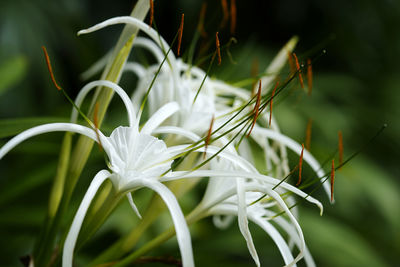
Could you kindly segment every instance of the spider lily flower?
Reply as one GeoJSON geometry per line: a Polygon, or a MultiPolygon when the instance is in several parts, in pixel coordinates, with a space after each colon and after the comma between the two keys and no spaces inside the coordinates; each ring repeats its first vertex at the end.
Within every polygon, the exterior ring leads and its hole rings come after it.
{"type": "Polygon", "coordinates": [[[14,137],[0,149],[0,159],[18,144],[31,137],[44,133],[62,131],[78,133],[86,136],[101,144],[110,162],[109,170],[101,170],[95,175],[81,203],[73,221],[64,245],[63,256],[63,267],[72,266],[73,251],[82,224],[89,206],[97,191],[106,179],[110,179],[117,192],[121,194],[127,194],[132,206],[136,211],[130,192],[146,186],[158,193],[166,204],[171,214],[175,227],[184,266],[194,266],[190,234],[184,217],[176,198],[168,188],[159,181],[161,175],[169,170],[172,162],[171,155],[165,143],[151,134],[162,122],[178,110],[178,105],[172,102],[165,105],[149,119],[139,132],[138,122],[131,101],[122,88],[110,81],[94,81],[82,88],[74,104],[79,108],[87,93],[98,86],[103,86],[113,89],[122,99],[126,107],[129,120],[129,127],[121,126],[113,130],[109,137],[104,136],[99,130],[86,127],[75,123],[77,118],[77,113],[74,109],[71,118],[72,123],[54,123],[37,126],[27,130],[14,137]]]}
{"type": "MultiPolygon", "coordinates": [[[[306,248],[303,235],[295,217],[289,209],[277,190],[282,190],[296,194],[319,206],[322,213],[322,206],[319,202],[298,189],[276,178],[259,174],[252,164],[251,148],[247,140],[243,140],[237,151],[234,145],[238,143],[232,140],[241,130],[237,129],[224,136],[222,129],[225,124],[228,129],[241,121],[231,119],[238,115],[240,107],[245,107],[251,97],[250,92],[207,77],[206,73],[197,67],[188,65],[174,56],[166,42],[152,29],[144,23],[129,17],[117,17],[102,22],[86,30],[80,31],[80,34],[92,32],[110,25],[122,23],[134,25],[149,35],[152,41],[138,37],[136,45],[147,48],[155,57],[159,64],[146,68],[135,62],[126,63],[125,71],[131,71],[138,76],[139,82],[132,98],[135,107],[139,107],[141,99],[145,96],[150,84],[153,86],[148,97],[150,115],[157,111],[161,106],[170,101],[176,101],[179,106],[179,110],[172,119],[173,126],[156,128],[155,133],[171,133],[183,136],[195,142],[201,141],[200,135],[206,133],[211,119],[215,116],[215,127],[221,130],[213,132],[213,136],[220,134],[219,143],[198,148],[194,152],[210,153],[230,162],[234,167],[216,167],[213,159],[207,169],[169,173],[161,178],[161,181],[198,177],[211,177],[203,200],[195,210],[196,212],[210,215],[222,213],[232,215],[238,215],[239,227],[247,243],[250,253],[258,266],[259,260],[248,227],[248,218],[268,229],[281,251],[286,264],[293,265],[305,254],[307,264],[313,265],[306,248]],[[266,222],[262,224],[261,219],[264,215],[257,216],[256,211],[266,209],[262,204],[254,204],[260,209],[247,207],[249,200],[248,194],[251,190],[263,193],[272,198],[289,217],[292,228],[286,230],[298,246],[300,251],[299,255],[295,258],[289,253],[287,247],[266,222]],[[223,95],[232,96],[233,101],[227,102],[223,95]],[[166,57],[169,66],[162,65],[166,57]],[[251,186],[246,182],[246,178],[253,182],[251,186]],[[235,201],[228,200],[233,197],[235,201]]],[[[266,158],[268,171],[272,173],[272,165],[276,166],[276,176],[282,179],[290,172],[288,165],[286,147],[300,154],[301,146],[296,142],[280,133],[278,125],[272,117],[271,129],[262,128],[256,124],[251,136],[264,151],[266,158]],[[279,144],[279,151],[272,149],[269,142],[275,142],[279,144]]],[[[266,71],[270,75],[262,78],[262,91],[265,95],[279,72],[286,62],[287,52],[292,51],[297,40],[293,38],[278,54],[266,71]]],[[[324,176],[319,164],[308,151],[304,151],[304,159],[320,177],[324,176]]],[[[168,151],[176,156],[185,149],[186,145],[178,145],[168,151]]],[[[269,121],[268,114],[264,113],[260,117],[265,123],[269,121]]],[[[325,190],[330,194],[330,188],[328,183],[324,183],[325,190]]]]}

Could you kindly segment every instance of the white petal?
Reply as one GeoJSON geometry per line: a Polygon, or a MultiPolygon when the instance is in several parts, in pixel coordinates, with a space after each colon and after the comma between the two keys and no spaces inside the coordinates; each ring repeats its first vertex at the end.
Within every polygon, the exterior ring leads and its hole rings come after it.
{"type": "MultiPolygon", "coordinates": [[[[296,142],[290,138],[280,133],[267,129],[262,128],[256,125],[253,130],[254,133],[257,133],[266,137],[277,141],[282,143],[299,155],[300,155],[302,149],[301,145],[296,142]]],[[[322,177],[326,175],[325,174],[317,160],[305,149],[303,155],[303,160],[308,163],[311,168],[317,173],[318,177],[322,177]]],[[[324,182],[323,185],[326,192],[330,197],[330,186],[328,182],[324,182]]]]}
{"type": "Polygon", "coordinates": [[[268,195],[274,199],[284,211],[292,222],[298,233],[298,238],[299,236],[300,242],[299,249],[300,251],[297,257],[289,264],[285,266],[289,267],[292,266],[302,258],[304,254],[305,246],[304,236],[301,228],[296,219],[290,211],[283,200],[282,199],[279,194],[272,190],[268,190],[268,195]]]}
{"type": "Polygon", "coordinates": [[[151,133],[156,134],[174,134],[179,135],[183,137],[185,137],[195,142],[201,139],[198,135],[195,134],[190,131],[184,129],[184,128],[173,126],[161,126],[157,128],[151,133]]]}
{"type": "Polygon", "coordinates": [[[145,124],[141,130],[141,133],[146,134],[150,134],[163,122],[172,115],[179,110],[179,106],[178,103],[174,102],[170,102],[161,107],[157,112],[153,114],[150,118],[145,124]]]}
{"type": "MultiPolygon", "coordinates": [[[[321,215],[323,211],[323,206],[319,201],[312,197],[307,195],[306,193],[291,185],[278,179],[265,175],[255,173],[247,172],[235,171],[213,170],[197,170],[192,172],[178,171],[172,173],[168,173],[159,180],[163,182],[174,180],[188,178],[207,177],[211,177],[216,178],[220,177],[221,179],[228,178],[233,179],[238,177],[243,178],[250,178],[258,180],[269,184],[274,186],[278,184],[282,188],[290,191],[296,194],[310,202],[316,205],[320,208],[321,215]]],[[[259,185],[259,188],[263,189],[263,185],[259,185]]],[[[246,190],[250,190],[249,188],[246,190]]]]}
{"type": "Polygon", "coordinates": [[[256,249],[255,248],[250,231],[248,225],[247,212],[247,208],[245,194],[244,182],[243,179],[236,178],[237,185],[237,189],[238,211],[238,218],[239,228],[242,234],[246,241],[248,249],[251,255],[257,266],[260,266],[260,264],[256,249]]]}
{"type": "Polygon", "coordinates": [[[294,259],[292,254],[287,244],[281,235],[272,224],[271,224],[264,218],[258,216],[249,212],[249,219],[251,220],[260,226],[273,240],[277,246],[284,260],[285,264],[288,264],[295,260],[294,259]]]}
{"type": "Polygon", "coordinates": [[[142,219],[142,217],[137,207],[134,202],[132,197],[132,193],[130,192],[125,196],[127,196],[129,203],[131,206],[136,215],[141,219],[142,219]]]}
{"type": "Polygon", "coordinates": [[[75,216],[71,226],[64,244],[62,260],[62,267],[72,267],[73,255],[74,248],[78,237],[79,232],[86,214],[91,202],[95,196],[98,190],[102,184],[111,174],[105,170],[101,170],[103,171],[98,172],[92,181],[83,199],[75,216]]]}
{"type": "MultiPolygon", "coordinates": [[[[62,131],[69,132],[73,132],[81,134],[86,136],[94,140],[94,141],[98,141],[95,131],[87,127],[76,124],[70,123],[49,123],[51,124],[46,124],[34,127],[24,131],[13,138],[4,145],[0,150],[0,159],[12,149],[17,145],[22,142],[31,137],[45,133],[62,131]]],[[[106,146],[108,143],[105,137],[99,132],[102,142],[106,146]]]]}
{"type": "MultiPolygon", "coordinates": [[[[79,31],[78,35],[90,33],[101,29],[111,25],[122,24],[128,24],[134,26],[138,28],[147,34],[151,38],[161,47],[165,48],[165,51],[169,50],[169,46],[162,37],[160,37],[158,33],[148,25],[140,20],[133,17],[125,16],[115,17],[102,22],[91,27],[87,29],[79,31]]],[[[176,65],[175,61],[176,61],[175,57],[170,52],[167,60],[172,61],[174,66],[176,65]]]]}
{"type": "MultiPolygon", "coordinates": [[[[129,122],[131,126],[135,125],[136,121],[136,117],[131,100],[124,90],[118,85],[112,82],[105,80],[101,80],[97,81],[94,81],[89,83],[82,88],[79,93],[75,101],[75,106],[80,107],[84,99],[89,92],[93,89],[97,88],[98,86],[102,86],[107,87],[113,90],[120,96],[124,103],[128,114],[129,122]]],[[[71,122],[76,123],[77,118],[78,114],[77,109],[73,108],[71,116],[71,122]]]]}
{"type": "Polygon", "coordinates": [[[164,55],[162,51],[157,44],[150,40],[146,38],[140,37],[136,37],[133,46],[137,47],[137,46],[145,48],[149,50],[155,57],[158,62],[159,63],[161,63],[163,61],[164,57],[164,55]]]}
{"type": "Polygon", "coordinates": [[[191,238],[189,230],[186,221],[179,205],[175,197],[169,189],[164,185],[158,182],[151,181],[147,180],[142,180],[143,186],[147,187],[157,192],[164,201],[168,208],[170,212],[175,228],[177,238],[179,245],[182,258],[182,262],[184,267],[189,267],[194,266],[194,262],[192,249],[191,238]]]}

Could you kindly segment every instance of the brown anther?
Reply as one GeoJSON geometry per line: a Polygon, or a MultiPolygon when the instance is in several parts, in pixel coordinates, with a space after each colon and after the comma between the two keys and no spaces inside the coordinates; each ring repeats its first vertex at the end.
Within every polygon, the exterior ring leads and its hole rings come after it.
{"type": "Polygon", "coordinates": [[[296,186],[299,186],[301,182],[302,176],[302,170],[303,156],[304,148],[304,144],[302,144],[302,148],[299,160],[299,175],[298,180],[296,184],[296,186]]]}
{"type": "Polygon", "coordinates": [[[98,113],[99,109],[99,103],[96,103],[95,106],[93,118],[93,122],[95,127],[96,137],[97,137],[100,149],[101,150],[102,150],[102,146],[103,148],[101,141],[99,131],[98,113]]]}
{"type": "Polygon", "coordinates": [[[273,99],[275,95],[276,90],[279,84],[279,82],[278,80],[272,92],[270,102],[270,112],[269,123],[269,127],[271,126],[272,116],[273,100],[273,99]]]}
{"type": "Polygon", "coordinates": [[[197,28],[197,29],[200,33],[200,34],[203,38],[207,37],[207,34],[204,28],[204,21],[207,7],[207,3],[205,2],[203,2],[200,12],[198,25],[197,28]]]}
{"type": "Polygon", "coordinates": [[[207,134],[205,141],[205,150],[203,156],[204,154],[203,158],[205,158],[206,154],[207,148],[208,147],[212,132],[212,130],[215,118],[214,119],[214,114],[211,120],[209,128],[207,134]]]}
{"type": "Polygon", "coordinates": [[[228,7],[227,0],[221,0],[221,4],[223,13],[223,18],[221,22],[220,27],[221,29],[225,27],[229,19],[229,11],[228,7]]]}
{"type": "Polygon", "coordinates": [[[342,132],[340,131],[338,131],[338,143],[339,159],[339,167],[343,162],[343,139],[342,132]]]}
{"type": "Polygon", "coordinates": [[[236,21],[237,11],[236,4],[236,0],[231,0],[230,3],[230,13],[231,17],[230,24],[230,31],[231,35],[233,35],[235,34],[236,26],[236,21]]]}
{"type": "Polygon", "coordinates": [[[152,27],[152,25],[154,17],[154,4],[153,0],[149,0],[150,6],[150,15],[149,26],[152,27]]]}
{"type": "Polygon", "coordinates": [[[253,112],[254,116],[253,117],[253,121],[249,132],[247,136],[248,137],[249,137],[256,123],[259,113],[259,109],[261,101],[261,90],[262,86],[261,81],[260,79],[258,89],[256,103],[253,112]]]}
{"type": "Polygon", "coordinates": [[[180,53],[181,45],[183,32],[184,22],[184,14],[182,14],[181,19],[181,23],[179,29],[178,43],[177,54],[179,57],[180,53]]]}
{"type": "Polygon", "coordinates": [[[310,96],[312,92],[313,81],[312,80],[312,63],[310,59],[307,59],[307,79],[308,91],[308,95],[310,96]]]}
{"type": "Polygon", "coordinates": [[[49,57],[46,49],[45,46],[42,46],[42,49],[44,53],[46,62],[51,78],[52,81],[55,86],[58,90],[62,90],[62,89],[57,83],[55,79],[51,65],[50,59],[49,57]]]}
{"type": "Polygon", "coordinates": [[[291,74],[292,73],[295,73],[296,71],[296,67],[294,62],[292,53],[289,51],[287,52],[288,56],[288,60],[291,74]]]}
{"type": "Polygon", "coordinates": [[[334,196],[334,182],[335,174],[334,159],[332,159],[332,164],[330,177],[331,183],[330,182],[331,186],[331,202],[333,202],[334,196]]]}
{"type": "Polygon", "coordinates": [[[220,42],[218,36],[218,34],[220,33],[216,32],[216,49],[217,51],[218,65],[222,64],[221,63],[221,59],[220,46],[220,42]]]}
{"type": "Polygon", "coordinates": [[[308,121],[306,129],[306,134],[305,147],[309,152],[310,150],[311,139],[312,127],[312,121],[311,117],[308,121]]]}
{"type": "Polygon", "coordinates": [[[303,77],[302,77],[300,65],[296,54],[294,53],[293,52],[293,56],[295,60],[296,67],[299,77],[299,79],[301,87],[302,88],[304,89],[304,86],[303,77]]]}

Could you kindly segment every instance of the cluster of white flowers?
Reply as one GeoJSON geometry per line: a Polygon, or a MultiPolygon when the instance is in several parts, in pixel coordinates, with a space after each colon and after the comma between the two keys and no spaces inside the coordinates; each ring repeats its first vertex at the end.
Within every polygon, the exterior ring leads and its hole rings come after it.
{"type": "MultiPolygon", "coordinates": [[[[318,206],[322,212],[322,203],[282,179],[290,173],[286,149],[292,150],[300,155],[302,146],[280,132],[276,121],[272,118],[271,127],[267,128],[256,122],[249,138],[244,138],[253,120],[252,112],[255,99],[248,90],[235,87],[207,76],[204,71],[175,57],[167,43],[156,31],[140,20],[132,17],[115,17],[78,33],[89,33],[113,24],[128,24],[138,28],[151,38],[136,37],[133,45],[143,47],[153,54],[158,63],[147,67],[135,62],[128,62],[124,68],[124,72],[133,72],[138,80],[132,98],[117,84],[104,80],[91,82],[82,88],[74,104],[79,108],[89,91],[98,86],[111,88],[122,100],[127,110],[129,125],[117,127],[108,138],[98,130],[77,124],[77,109],[73,110],[70,123],[55,123],[38,126],[23,132],[12,139],[0,149],[0,159],[19,143],[33,136],[47,132],[62,131],[75,132],[86,136],[101,144],[109,160],[109,168],[98,172],[90,184],[71,225],[63,250],[63,267],[72,266],[74,247],[87,211],[100,186],[109,178],[117,192],[127,195],[129,202],[140,218],[140,213],[133,201],[132,192],[140,188],[147,187],[158,193],[166,204],[173,220],[184,266],[194,266],[190,231],[176,197],[164,183],[168,181],[199,178],[208,178],[209,182],[203,199],[192,212],[199,217],[214,216],[215,226],[225,228],[238,216],[238,225],[256,265],[261,266],[248,225],[248,219],[260,226],[275,242],[287,266],[295,266],[297,261],[304,258],[308,266],[315,265],[307,248],[301,228],[296,219],[297,213],[296,208],[290,208],[296,201],[288,192],[297,195],[318,206]],[[252,139],[263,151],[267,174],[262,174],[256,169],[252,143],[247,139],[252,139]],[[190,154],[197,155],[190,163],[172,169],[172,164],[190,154]],[[139,125],[142,115],[144,98],[147,102],[148,117],[143,125],[139,125]],[[293,244],[298,248],[298,255],[292,256],[293,244]],[[278,229],[283,230],[290,240],[285,240],[278,229]]],[[[273,61],[266,72],[278,74],[286,62],[287,52],[293,50],[296,40],[292,38],[273,61]]],[[[262,77],[260,94],[266,97],[274,86],[275,75],[262,77]]],[[[324,175],[321,167],[308,151],[304,151],[304,159],[320,178],[324,175]]],[[[258,116],[263,125],[267,124],[270,115],[267,109],[258,116]]],[[[330,193],[329,185],[324,184],[325,190],[330,193]]]]}

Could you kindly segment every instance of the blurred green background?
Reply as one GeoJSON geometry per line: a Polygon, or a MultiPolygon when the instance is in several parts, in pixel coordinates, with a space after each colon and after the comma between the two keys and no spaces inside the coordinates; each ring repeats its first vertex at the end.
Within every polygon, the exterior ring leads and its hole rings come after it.
{"type": "MultiPolygon", "coordinates": [[[[345,156],[349,156],[367,143],[366,148],[337,174],[335,188],[336,204],[331,206],[322,191],[315,195],[325,203],[325,214],[320,218],[316,209],[305,203],[300,206],[300,219],[308,246],[319,266],[398,266],[398,255],[400,251],[400,169],[398,165],[400,146],[400,68],[399,64],[400,56],[400,1],[388,0],[319,1],[315,0],[245,1],[237,0],[238,11],[236,37],[238,41],[231,51],[236,64],[232,64],[225,53],[222,66],[212,75],[231,82],[250,77],[252,62],[257,58],[261,71],[291,36],[297,35],[301,38],[295,52],[303,59],[316,56],[325,48],[326,52],[313,66],[314,76],[313,95],[309,97],[299,90],[288,95],[273,111],[283,132],[299,142],[304,142],[307,120],[313,118],[311,150],[322,163],[336,147],[338,130],[343,131],[345,156]],[[370,139],[385,122],[388,128],[370,144],[370,139]]],[[[0,145],[4,144],[9,137],[28,127],[45,122],[67,120],[72,107],[53,86],[50,80],[41,49],[44,44],[49,51],[57,79],[73,98],[84,84],[79,75],[115,45],[122,26],[117,26],[86,36],[76,37],[77,31],[114,16],[129,14],[135,1],[89,1],[1,0],[0,6],[0,145]]],[[[51,182],[55,171],[62,134],[47,134],[25,142],[0,161],[0,266],[19,266],[18,258],[30,252],[44,219],[51,182]]],[[[194,252],[198,266],[254,266],[236,222],[226,231],[216,230],[209,219],[192,228],[194,252]]],[[[187,49],[195,31],[202,0],[158,0],[155,4],[155,18],[161,34],[170,42],[178,28],[181,13],[185,12],[185,23],[183,49],[187,49]]],[[[91,243],[80,253],[80,261],[91,258],[110,242],[128,231],[138,221],[124,202],[91,243]]],[[[271,239],[253,224],[251,226],[255,242],[263,266],[282,266],[283,262],[271,239]]],[[[75,211],[83,194],[95,172],[103,165],[101,155],[95,151],[83,174],[71,214],[75,211]]],[[[212,37],[223,16],[220,1],[209,0],[205,26],[212,37]]],[[[153,254],[179,256],[175,241],[170,241],[153,254]]],[[[220,30],[221,43],[227,43],[230,37],[228,29],[220,30]]],[[[201,194],[200,188],[195,196],[184,198],[189,204],[198,200],[201,194]]]]}

